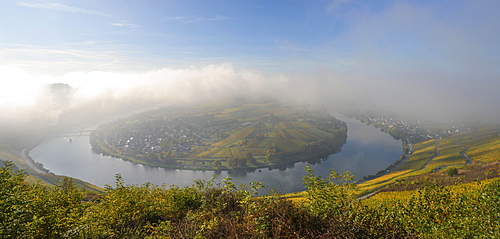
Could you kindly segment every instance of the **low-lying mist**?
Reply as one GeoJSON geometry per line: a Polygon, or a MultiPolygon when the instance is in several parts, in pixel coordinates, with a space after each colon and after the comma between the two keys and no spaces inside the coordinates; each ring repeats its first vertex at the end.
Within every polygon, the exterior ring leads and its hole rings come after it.
{"type": "Polygon", "coordinates": [[[484,122],[494,122],[499,116],[499,104],[498,87],[496,82],[483,80],[478,84],[472,81],[427,75],[392,75],[378,78],[358,72],[335,72],[331,71],[311,72],[293,75],[279,74],[269,74],[250,69],[239,68],[231,64],[220,64],[178,69],[166,68],[144,72],[119,73],[109,72],[74,72],[59,76],[30,76],[17,69],[1,72],[10,79],[2,81],[0,109],[2,113],[0,123],[4,137],[10,137],[20,132],[40,132],[52,128],[89,127],[106,121],[109,117],[126,114],[147,107],[170,104],[199,103],[221,100],[271,98],[285,102],[324,108],[330,110],[356,110],[387,113],[419,119],[446,120],[458,120],[474,117],[484,122]]]}

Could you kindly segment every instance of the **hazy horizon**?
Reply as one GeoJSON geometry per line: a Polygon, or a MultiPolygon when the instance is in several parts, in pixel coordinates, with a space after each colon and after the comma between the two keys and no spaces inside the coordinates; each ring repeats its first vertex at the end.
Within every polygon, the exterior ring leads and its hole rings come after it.
{"type": "Polygon", "coordinates": [[[500,2],[495,0],[419,1],[358,1],[354,0],[284,1],[110,1],[25,0],[0,2],[0,108],[1,112],[0,127],[13,132],[17,129],[44,127],[51,125],[96,121],[110,113],[120,113],[156,104],[205,102],[215,100],[264,97],[327,108],[348,108],[386,112],[424,119],[459,119],[474,116],[484,122],[497,122],[500,115],[500,29],[497,13],[500,9],[500,2]]]}

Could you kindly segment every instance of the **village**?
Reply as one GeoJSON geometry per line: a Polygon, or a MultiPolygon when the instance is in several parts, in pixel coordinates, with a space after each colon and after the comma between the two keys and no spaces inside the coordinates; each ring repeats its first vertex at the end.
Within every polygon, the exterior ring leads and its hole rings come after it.
{"type": "Polygon", "coordinates": [[[431,139],[439,138],[461,132],[470,130],[471,126],[469,125],[447,122],[443,122],[439,124],[432,122],[422,122],[418,120],[414,121],[398,119],[396,117],[388,116],[376,116],[367,113],[365,114],[361,114],[349,115],[368,125],[372,125],[390,134],[397,139],[402,139],[406,137],[413,143],[420,142],[431,139]]]}
{"type": "Polygon", "coordinates": [[[228,130],[228,125],[238,124],[236,120],[232,120],[223,124],[219,121],[215,121],[212,115],[202,115],[204,116],[188,117],[170,118],[151,120],[144,120],[137,123],[129,124],[125,123],[111,127],[102,128],[95,132],[95,136],[101,138],[110,147],[123,153],[134,155],[138,153],[143,154],[150,152],[158,153],[163,152],[167,152],[170,154],[188,154],[193,148],[193,146],[202,146],[207,142],[212,142],[228,136],[224,133],[228,130]]]}

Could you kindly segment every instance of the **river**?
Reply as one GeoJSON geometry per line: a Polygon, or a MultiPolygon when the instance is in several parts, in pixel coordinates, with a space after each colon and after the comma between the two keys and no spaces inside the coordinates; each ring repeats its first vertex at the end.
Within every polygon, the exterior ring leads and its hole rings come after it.
{"type": "MultiPolygon", "coordinates": [[[[262,182],[270,188],[274,188],[279,192],[286,193],[300,191],[304,189],[302,178],[305,173],[306,163],[296,163],[293,168],[289,168],[285,170],[270,170],[266,168],[252,172],[233,174],[224,171],[220,172],[155,168],[127,162],[120,159],[93,153],[90,146],[88,136],[76,136],[71,143],[62,137],[46,138],[36,147],[30,151],[30,155],[35,161],[43,164],[45,168],[56,174],[68,176],[80,179],[101,187],[108,185],[114,186],[115,174],[122,174],[126,184],[142,184],[148,182],[159,185],[163,184],[184,186],[192,184],[194,179],[201,179],[210,180],[216,173],[218,180],[230,176],[237,185],[257,181],[262,182]]],[[[372,126],[366,125],[354,119],[349,119],[341,115],[334,115],[347,123],[348,131],[348,138],[340,153],[332,155],[325,161],[311,166],[315,174],[325,177],[329,175],[330,169],[334,169],[338,172],[349,171],[359,179],[366,175],[374,174],[399,159],[403,152],[401,141],[394,139],[389,135],[372,126]]]]}

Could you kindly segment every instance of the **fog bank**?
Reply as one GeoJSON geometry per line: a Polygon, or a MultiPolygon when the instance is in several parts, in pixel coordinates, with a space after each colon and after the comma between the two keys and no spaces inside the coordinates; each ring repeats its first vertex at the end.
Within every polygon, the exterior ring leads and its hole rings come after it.
{"type": "MultiPolygon", "coordinates": [[[[495,121],[499,115],[499,105],[498,87],[496,82],[481,81],[481,84],[466,84],[464,88],[452,84],[446,85],[451,79],[440,76],[418,75],[406,76],[405,81],[397,80],[400,75],[394,75],[390,78],[378,79],[372,76],[356,72],[346,72],[322,71],[291,75],[281,74],[268,74],[251,69],[240,68],[230,64],[219,64],[200,67],[192,67],[175,69],[167,68],[143,72],[118,73],[112,72],[73,72],[60,76],[31,76],[18,69],[8,69],[10,80],[1,82],[1,99],[0,108],[2,115],[0,123],[2,128],[12,130],[71,125],[88,125],[114,114],[119,114],[154,105],[199,103],[239,98],[248,99],[270,98],[288,102],[330,109],[351,110],[363,110],[396,114],[415,117],[420,119],[453,120],[475,116],[484,122],[495,121]]],[[[8,72],[4,69],[0,74],[5,76],[8,72]]]]}

